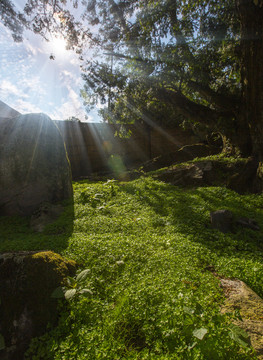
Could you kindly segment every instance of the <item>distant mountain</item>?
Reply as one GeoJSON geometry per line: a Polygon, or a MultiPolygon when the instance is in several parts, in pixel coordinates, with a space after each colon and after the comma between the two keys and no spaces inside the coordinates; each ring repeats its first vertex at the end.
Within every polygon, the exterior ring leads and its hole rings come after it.
{"type": "Polygon", "coordinates": [[[22,114],[20,114],[20,113],[9,106],[0,100],[0,118],[11,118],[15,117],[22,114]]]}

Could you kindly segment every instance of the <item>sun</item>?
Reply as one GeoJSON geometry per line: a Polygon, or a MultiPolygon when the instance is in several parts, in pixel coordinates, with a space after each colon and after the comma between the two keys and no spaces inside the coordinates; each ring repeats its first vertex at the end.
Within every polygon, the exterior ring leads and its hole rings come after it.
{"type": "Polygon", "coordinates": [[[48,52],[50,55],[50,59],[56,59],[65,60],[70,55],[68,50],[67,49],[67,41],[63,37],[57,36],[52,36],[49,40],[49,41],[46,48],[48,52]]]}
{"type": "Polygon", "coordinates": [[[52,51],[57,54],[65,54],[67,50],[66,51],[66,47],[67,43],[65,39],[61,37],[55,37],[51,40],[50,45],[51,45],[53,50],[52,51]]]}

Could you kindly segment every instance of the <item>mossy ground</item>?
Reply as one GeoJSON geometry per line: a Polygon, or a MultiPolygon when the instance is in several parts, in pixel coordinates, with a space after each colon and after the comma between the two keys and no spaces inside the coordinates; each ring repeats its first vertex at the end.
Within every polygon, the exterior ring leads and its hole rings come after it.
{"type": "Polygon", "coordinates": [[[240,195],[223,187],[207,187],[185,190],[148,177],[124,183],[111,181],[94,183],[86,181],[74,183],[74,219],[64,214],[56,223],[49,226],[43,234],[34,234],[29,229],[27,219],[1,219],[0,227],[2,234],[0,242],[1,250],[44,249],[58,251],[63,255],[76,261],[81,269],[87,268],[91,270],[85,285],[94,294],[88,297],[78,296],[69,301],[70,311],[62,312],[61,319],[58,327],[41,338],[33,341],[28,354],[29,359],[188,359],[253,359],[254,355],[249,347],[245,347],[238,335],[234,334],[230,324],[236,314],[220,314],[220,308],[224,300],[224,295],[213,272],[228,277],[237,278],[244,281],[262,297],[263,291],[262,231],[236,228],[235,233],[223,234],[210,228],[209,212],[218,209],[229,209],[238,217],[247,217],[255,219],[263,230],[263,195],[240,195]],[[67,220],[73,224],[68,232],[61,234],[61,229],[67,230],[67,220]]]}

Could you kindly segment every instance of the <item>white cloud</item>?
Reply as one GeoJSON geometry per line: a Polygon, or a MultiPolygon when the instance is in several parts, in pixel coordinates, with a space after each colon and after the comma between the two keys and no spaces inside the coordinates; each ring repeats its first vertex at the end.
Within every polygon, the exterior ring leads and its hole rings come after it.
{"type": "Polygon", "coordinates": [[[31,44],[28,40],[24,40],[23,44],[25,49],[29,55],[33,56],[37,56],[37,55],[42,53],[43,55],[44,51],[41,48],[35,45],[31,45],[31,44]]]}
{"type": "Polygon", "coordinates": [[[64,70],[60,72],[60,81],[67,87],[72,87],[72,85],[79,87],[82,81],[82,80],[78,73],[75,71],[64,70]]]}
{"type": "Polygon", "coordinates": [[[79,96],[73,89],[68,86],[67,88],[68,92],[67,100],[58,108],[54,110],[51,114],[52,119],[64,120],[68,118],[73,116],[77,117],[81,120],[84,121],[85,119],[86,113],[79,96]]]}
{"type": "Polygon", "coordinates": [[[79,66],[80,62],[80,60],[76,57],[72,58],[69,62],[71,65],[75,66],[79,66]]]}
{"type": "Polygon", "coordinates": [[[83,80],[81,76],[80,68],[79,63],[77,63],[74,65],[73,66],[70,62],[66,65],[68,66],[64,66],[62,71],[60,71],[59,78],[60,82],[64,84],[66,85],[64,86],[76,87],[81,88],[83,85],[83,80]]]}
{"type": "Polygon", "coordinates": [[[32,104],[32,103],[25,101],[21,99],[18,99],[12,104],[13,108],[14,108],[21,113],[39,113],[43,111],[37,106],[32,104]]]}
{"type": "Polygon", "coordinates": [[[8,80],[5,80],[4,78],[0,84],[0,95],[1,97],[8,96],[16,96],[21,98],[24,99],[28,98],[29,96],[22,91],[21,88],[15,85],[8,80]]]}
{"type": "Polygon", "coordinates": [[[32,100],[33,96],[35,98],[39,98],[45,96],[47,92],[46,89],[45,84],[42,83],[38,75],[30,77],[20,79],[19,84],[23,90],[30,94],[29,95],[28,98],[29,96],[32,100]]]}
{"type": "Polygon", "coordinates": [[[68,70],[64,70],[61,72],[62,76],[63,74],[66,78],[67,76],[72,77],[72,75],[68,70]]]}

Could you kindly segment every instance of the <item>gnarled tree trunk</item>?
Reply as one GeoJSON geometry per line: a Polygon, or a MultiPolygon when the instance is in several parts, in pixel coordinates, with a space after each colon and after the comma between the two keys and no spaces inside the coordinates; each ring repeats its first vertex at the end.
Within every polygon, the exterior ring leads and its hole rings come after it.
{"type": "Polygon", "coordinates": [[[242,103],[240,115],[240,123],[245,129],[245,124],[248,124],[252,142],[252,153],[259,162],[263,162],[263,0],[237,0],[236,2],[240,18],[241,30],[241,71],[242,93],[242,103]]]}

